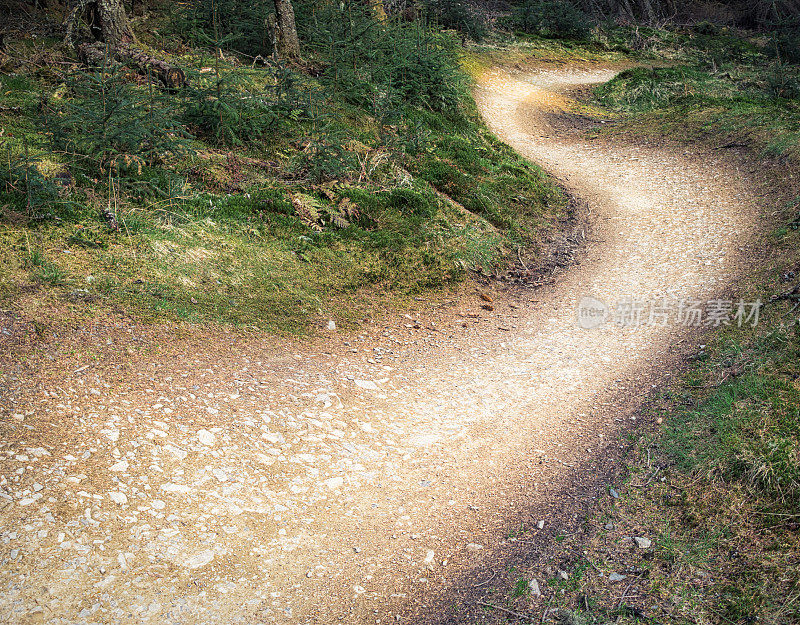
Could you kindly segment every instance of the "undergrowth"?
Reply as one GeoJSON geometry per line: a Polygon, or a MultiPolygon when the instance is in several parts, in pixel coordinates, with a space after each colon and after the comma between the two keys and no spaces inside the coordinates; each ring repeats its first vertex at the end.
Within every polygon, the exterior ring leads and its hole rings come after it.
{"type": "MultiPolygon", "coordinates": [[[[208,8],[201,3],[195,12],[150,16],[171,38],[169,61],[183,68],[189,80],[186,89],[164,92],[131,68],[116,64],[89,70],[58,51],[56,38],[43,43],[21,35],[6,40],[17,65],[0,79],[5,106],[0,111],[0,210],[0,295],[5,305],[40,305],[51,300],[88,316],[103,307],[147,319],[207,320],[258,326],[281,332],[303,332],[329,317],[346,326],[356,324],[373,302],[401,301],[422,291],[448,288],[465,279],[470,268],[501,266],[522,246],[533,245],[556,223],[566,203],[559,189],[539,170],[492,137],[480,121],[458,62],[458,39],[416,23],[377,24],[364,4],[298,5],[298,27],[307,43],[302,66],[262,59],[253,64],[239,51],[250,52],[259,37],[244,40],[223,29],[215,35],[208,8]]],[[[258,22],[255,12],[240,19],[258,22]]]]}
{"type": "Polygon", "coordinates": [[[765,156],[799,158],[800,151],[800,66],[790,62],[778,51],[776,38],[749,36],[724,30],[713,33],[648,31],[645,35],[648,43],[644,52],[647,59],[670,58],[669,66],[639,67],[622,72],[614,80],[596,89],[599,102],[621,115],[623,128],[638,134],[668,134],[686,139],[701,140],[720,146],[751,148],[765,156]]]}

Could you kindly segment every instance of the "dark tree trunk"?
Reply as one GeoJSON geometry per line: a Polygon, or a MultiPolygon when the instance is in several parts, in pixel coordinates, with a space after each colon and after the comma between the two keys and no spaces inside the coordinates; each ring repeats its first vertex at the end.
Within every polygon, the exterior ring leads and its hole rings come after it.
{"type": "Polygon", "coordinates": [[[122,0],[93,0],[88,6],[90,27],[96,40],[105,42],[113,46],[135,43],[135,38],[127,15],[122,0]]]}
{"type": "Polygon", "coordinates": [[[104,42],[112,46],[116,46],[120,44],[135,44],[136,40],[123,4],[121,0],[70,0],[70,11],[65,21],[66,34],[64,42],[68,45],[73,45],[75,33],[74,29],[80,12],[85,11],[92,35],[95,40],[104,42]]]}
{"type": "Polygon", "coordinates": [[[655,13],[652,5],[650,0],[642,0],[641,2],[643,9],[644,16],[647,24],[652,25],[655,23],[656,19],[655,13]]]}
{"type": "Polygon", "coordinates": [[[122,62],[134,67],[142,74],[156,79],[168,89],[178,89],[186,85],[186,77],[181,69],[150,55],[139,49],[123,4],[123,0],[73,0],[72,7],[66,21],[66,43],[72,46],[74,25],[79,12],[85,10],[95,42],[78,45],[77,50],[79,57],[85,64],[97,66],[122,62]]]}
{"type": "Polygon", "coordinates": [[[291,0],[274,0],[276,12],[276,48],[279,55],[284,58],[292,59],[300,56],[300,45],[295,23],[295,17],[293,7],[291,0]]]}
{"type": "Polygon", "coordinates": [[[144,0],[131,0],[131,11],[133,15],[138,16],[143,16],[145,12],[144,4],[144,0]]]}
{"type": "Polygon", "coordinates": [[[622,0],[621,6],[631,21],[636,20],[636,17],[629,0],[622,0]]]}

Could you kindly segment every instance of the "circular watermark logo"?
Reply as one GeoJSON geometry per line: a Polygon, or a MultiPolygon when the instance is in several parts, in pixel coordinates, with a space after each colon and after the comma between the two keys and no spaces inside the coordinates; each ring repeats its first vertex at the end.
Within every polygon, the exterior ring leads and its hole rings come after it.
{"type": "Polygon", "coordinates": [[[602,301],[596,298],[589,296],[584,296],[579,300],[577,311],[577,322],[578,326],[584,329],[593,329],[605,325],[610,315],[609,307],[602,301]]]}

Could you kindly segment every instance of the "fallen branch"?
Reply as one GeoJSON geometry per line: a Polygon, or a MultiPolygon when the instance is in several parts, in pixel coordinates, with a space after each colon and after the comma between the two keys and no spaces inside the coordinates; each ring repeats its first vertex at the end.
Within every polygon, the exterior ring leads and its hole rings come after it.
{"type": "Polygon", "coordinates": [[[140,73],[155,76],[167,89],[178,89],[186,85],[185,73],[179,68],[175,67],[164,61],[149,55],[142,50],[126,44],[120,44],[113,48],[107,48],[103,43],[88,43],[78,46],[78,56],[85,65],[100,66],[111,63],[122,62],[133,64],[140,73]]]}
{"type": "Polygon", "coordinates": [[[151,56],[139,49],[128,45],[120,45],[115,48],[115,55],[119,56],[123,59],[134,63],[142,72],[155,74],[164,86],[170,89],[179,89],[186,85],[186,77],[184,72],[179,68],[171,65],[165,61],[151,56]]]}
{"type": "Polygon", "coordinates": [[[779,295],[773,296],[770,298],[770,302],[780,301],[785,300],[800,300],[800,284],[798,284],[789,291],[783,293],[779,295]]]}
{"type": "Polygon", "coordinates": [[[521,247],[518,247],[517,252],[519,261],[521,265],[525,271],[529,271],[528,267],[527,266],[522,259],[521,254],[521,247]]]}

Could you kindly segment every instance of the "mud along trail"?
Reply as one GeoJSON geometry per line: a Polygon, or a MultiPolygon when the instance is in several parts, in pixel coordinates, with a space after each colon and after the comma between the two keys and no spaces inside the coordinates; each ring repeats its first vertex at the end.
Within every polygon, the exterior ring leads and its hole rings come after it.
{"type": "Polygon", "coordinates": [[[613,72],[560,69],[510,75],[498,69],[482,78],[476,97],[493,130],[523,154],[543,165],[589,204],[594,228],[582,262],[514,308],[501,300],[490,315],[474,300],[455,307],[465,315],[408,320],[348,338],[336,336],[307,345],[265,338],[244,340],[231,334],[175,340],[159,351],[141,351],[159,338],[135,328],[95,328],[83,339],[84,351],[48,361],[46,348],[38,354],[34,378],[22,366],[4,371],[0,501],[0,620],[9,623],[390,623],[425,596],[447,586],[497,550],[519,510],[545,506],[564,486],[580,481],[584,468],[613,455],[621,420],[628,419],[650,374],[667,375],[662,363],[688,347],[686,330],[672,321],[631,328],[609,323],[588,331],[576,325],[576,303],[587,294],[610,304],[628,297],[647,302],[664,297],[703,300],[721,292],[736,275],[756,220],[756,202],[743,175],[721,157],[596,140],[553,128],[574,87],[609,80],[613,72]]]}

